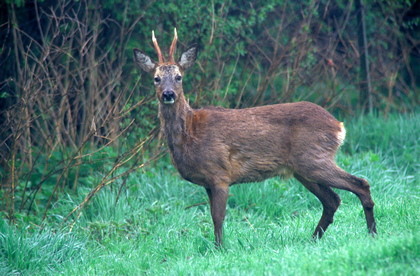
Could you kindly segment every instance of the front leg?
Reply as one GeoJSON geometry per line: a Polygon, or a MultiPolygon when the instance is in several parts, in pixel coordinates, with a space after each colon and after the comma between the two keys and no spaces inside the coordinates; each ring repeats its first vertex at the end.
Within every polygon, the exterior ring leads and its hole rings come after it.
{"type": "Polygon", "coordinates": [[[210,200],[211,213],[214,226],[214,233],[216,240],[216,246],[222,246],[223,226],[223,222],[225,217],[227,201],[228,194],[228,190],[229,190],[228,186],[216,186],[211,188],[206,188],[206,190],[210,200]]]}

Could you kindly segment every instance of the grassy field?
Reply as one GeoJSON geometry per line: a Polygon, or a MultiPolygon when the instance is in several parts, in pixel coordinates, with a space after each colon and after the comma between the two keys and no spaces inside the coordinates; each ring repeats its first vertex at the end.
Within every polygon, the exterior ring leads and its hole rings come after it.
{"type": "Polygon", "coordinates": [[[69,227],[58,228],[63,216],[83,199],[88,190],[80,191],[80,197],[67,197],[55,205],[56,213],[42,231],[22,214],[17,226],[10,226],[4,221],[0,221],[0,275],[202,275],[420,275],[420,113],[413,115],[396,115],[389,118],[365,117],[352,121],[347,121],[347,141],[337,157],[338,164],[351,173],[367,179],[371,183],[379,234],[375,239],[368,235],[361,205],[356,196],[345,191],[338,191],[343,201],[333,222],[321,241],[313,242],[310,237],[320,217],[322,208],[317,199],[295,180],[284,181],[276,178],[261,183],[237,185],[231,188],[225,225],[225,247],[219,251],[214,248],[213,230],[208,204],[194,205],[208,200],[204,189],[182,180],[173,168],[164,162],[157,167],[150,167],[131,175],[122,193],[118,197],[119,186],[108,187],[99,193],[80,217],[71,232],[69,227]]]}

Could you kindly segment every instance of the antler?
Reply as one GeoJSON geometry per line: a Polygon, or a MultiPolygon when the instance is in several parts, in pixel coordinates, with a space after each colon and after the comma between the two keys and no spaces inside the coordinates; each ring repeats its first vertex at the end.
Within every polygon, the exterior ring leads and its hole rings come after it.
{"type": "Polygon", "coordinates": [[[176,63],[174,57],[174,56],[176,49],[176,45],[178,37],[177,34],[176,28],[174,28],[174,38],[171,45],[169,52],[169,62],[174,64],[176,63]]]}
{"type": "Polygon", "coordinates": [[[161,64],[165,62],[165,59],[161,51],[157,41],[155,37],[154,31],[152,31],[152,40],[156,51],[158,56],[159,62],[161,64]]]}

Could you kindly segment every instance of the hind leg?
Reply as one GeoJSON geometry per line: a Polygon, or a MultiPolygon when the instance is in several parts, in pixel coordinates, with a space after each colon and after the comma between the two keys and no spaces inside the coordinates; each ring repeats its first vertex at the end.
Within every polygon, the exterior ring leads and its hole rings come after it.
{"type": "Polygon", "coordinates": [[[328,227],[333,221],[334,215],[340,204],[340,199],[338,195],[329,187],[320,185],[316,183],[308,181],[303,177],[295,173],[295,178],[300,182],[311,192],[320,200],[323,206],[323,212],[320,220],[313,234],[313,238],[321,238],[324,233],[328,227]]]}
{"type": "Polygon", "coordinates": [[[369,233],[373,235],[377,233],[376,228],[376,222],[375,222],[373,209],[374,207],[374,203],[371,196],[369,183],[365,179],[357,177],[346,172],[334,164],[324,164],[324,166],[318,166],[323,169],[316,169],[305,175],[305,179],[306,178],[321,185],[345,190],[349,191],[355,194],[359,199],[363,207],[369,233]]]}
{"type": "MultiPolygon", "coordinates": [[[[370,234],[375,235],[377,232],[376,227],[376,223],[374,217],[374,203],[371,196],[370,187],[368,181],[362,178],[359,178],[344,171],[343,170],[343,175],[341,178],[346,182],[343,189],[337,186],[337,188],[348,190],[355,194],[361,202],[363,207],[368,229],[370,234]],[[346,183],[352,183],[349,185],[349,184],[346,183]],[[347,188],[349,186],[351,187],[347,188]]],[[[334,183],[340,184],[340,181],[334,183]]]]}

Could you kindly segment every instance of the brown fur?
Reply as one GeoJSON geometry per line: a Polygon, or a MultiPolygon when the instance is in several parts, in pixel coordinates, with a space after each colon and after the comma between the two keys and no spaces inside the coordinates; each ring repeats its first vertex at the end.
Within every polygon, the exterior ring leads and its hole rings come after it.
{"type": "Polygon", "coordinates": [[[196,55],[194,46],[183,53],[178,64],[150,63],[151,59],[139,50],[134,50],[135,59],[142,69],[154,75],[157,95],[159,102],[159,114],[162,130],[168,145],[173,163],[183,178],[191,182],[204,187],[208,193],[215,230],[216,244],[222,244],[222,225],[224,219],[229,186],[240,183],[257,182],[276,176],[288,177],[293,176],[318,197],[324,207],[323,214],[312,236],[320,238],[333,220],[334,214],[340,203],[340,198],[330,187],[351,191],[359,197],[363,206],[369,231],[372,235],[377,232],[373,212],[373,203],[367,181],[347,173],[335,164],[334,157],[345,136],[345,126],[324,109],[317,105],[307,102],[281,104],[242,109],[226,109],[218,107],[212,107],[195,110],[190,107],[184,96],[181,81],[177,80],[194,62],[196,55]],[[174,98],[173,103],[164,102],[167,97],[174,98]]]}

